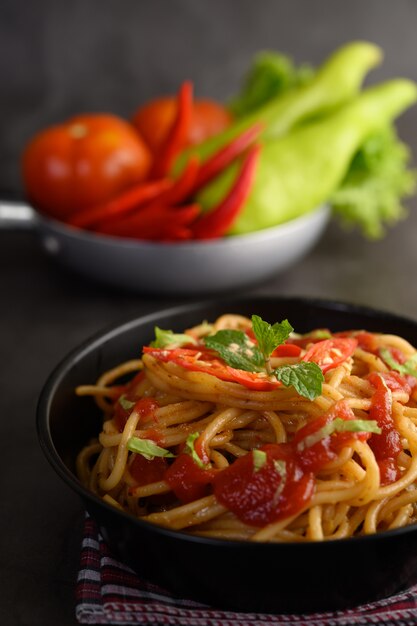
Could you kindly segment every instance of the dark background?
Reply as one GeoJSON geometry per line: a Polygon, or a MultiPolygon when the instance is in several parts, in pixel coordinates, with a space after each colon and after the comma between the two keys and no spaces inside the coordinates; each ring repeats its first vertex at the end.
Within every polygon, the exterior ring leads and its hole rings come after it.
{"type": "Polygon", "coordinates": [[[262,49],[280,49],[297,60],[318,64],[336,47],[353,39],[367,39],[380,45],[386,54],[384,64],[368,76],[370,82],[400,75],[417,78],[417,63],[415,29],[417,22],[417,3],[412,0],[248,0],[3,0],[0,4],[0,189],[14,195],[22,192],[18,165],[19,155],[26,141],[38,130],[84,111],[106,111],[129,117],[139,104],[157,95],[174,92],[185,78],[193,79],[197,96],[227,99],[234,93],[254,53],[262,49]]]}
{"type": "MultiPolygon", "coordinates": [[[[384,64],[369,75],[369,82],[400,76],[417,79],[417,1],[413,0],[37,0],[0,0],[0,195],[22,196],[18,159],[25,142],[38,130],[82,111],[109,111],[128,116],[147,98],[175,91],[185,77],[195,81],[196,95],[226,99],[233,94],[254,53],[267,48],[285,51],[297,60],[318,64],[341,43],[363,38],[381,45],[385,53],[384,64]]],[[[74,597],[83,515],[79,500],[59,481],[43,457],[37,441],[34,416],[39,393],[50,371],[72,348],[110,324],[176,303],[178,299],[122,293],[92,284],[63,272],[44,256],[34,233],[0,231],[0,440],[2,444],[0,480],[1,505],[0,526],[0,624],[7,626],[69,626],[75,624],[74,597]]],[[[391,230],[382,241],[371,243],[355,232],[347,234],[332,222],[317,247],[295,267],[244,294],[294,294],[338,299],[389,310],[417,319],[416,266],[417,204],[415,198],[408,202],[409,218],[391,230]]],[[[417,107],[411,108],[398,121],[399,132],[417,156],[417,107]]]]}

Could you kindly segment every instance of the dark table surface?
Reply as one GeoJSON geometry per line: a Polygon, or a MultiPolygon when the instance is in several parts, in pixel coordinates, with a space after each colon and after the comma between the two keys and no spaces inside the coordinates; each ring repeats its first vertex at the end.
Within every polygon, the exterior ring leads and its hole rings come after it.
{"type": "MultiPolygon", "coordinates": [[[[0,605],[0,623],[9,626],[74,625],[74,591],[78,565],[84,511],[78,499],[53,472],[39,448],[35,426],[35,412],[38,395],[50,371],[67,352],[91,335],[112,324],[181,302],[177,300],[123,293],[97,286],[63,271],[44,255],[33,233],[0,233],[0,271],[2,323],[1,328],[2,363],[0,388],[2,443],[2,495],[0,579],[2,598],[0,605]]],[[[254,289],[245,291],[243,295],[274,294],[313,296],[364,304],[402,314],[417,319],[417,295],[415,287],[417,214],[416,202],[410,202],[410,216],[379,242],[370,243],[355,233],[346,233],[333,221],[313,251],[293,268],[254,289]]]]}
{"type": "MultiPolygon", "coordinates": [[[[0,232],[0,356],[1,502],[0,533],[0,624],[6,626],[68,626],[76,624],[74,592],[78,566],[84,511],[78,499],[53,472],[39,447],[35,424],[36,403],[45,380],[56,364],[75,346],[107,326],[188,300],[119,292],[90,283],[59,268],[42,251],[34,232],[0,232]]],[[[380,0],[366,3],[368,19],[363,12],[364,2],[338,3],[325,0],[314,3],[298,1],[285,3],[286,13],[279,13],[283,3],[265,2],[263,7],[275,12],[275,21],[270,19],[266,11],[260,11],[258,21],[250,18],[258,3],[244,2],[246,19],[237,27],[231,2],[226,2],[225,17],[218,30],[212,13],[207,9],[207,20],[217,38],[213,44],[206,29],[203,42],[207,49],[208,92],[226,93],[219,77],[223,68],[226,78],[245,66],[252,53],[263,44],[297,53],[299,59],[320,58],[341,42],[358,37],[380,42],[387,54],[387,75],[415,76],[415,28],[416,4],[408,0],[391,3],[380,0]],[[229,27],[242,34],[243,57],[236,48],[232,62],[222,65],[222,51],[219,41],[234,47],[224,32],[229,27]],[[303,8],[307,11],[308,27],[306,31],[294,28],[300,21],[298,12],[303,8]],[[209,50],[218,54],[209,59],[209,50]]],[[[417,319],[417,293],[415,280],[417,264],[417,200],[408,201],[409,216],[378,242],[369,242],[356,232],[346,232],[333,220],[314,249],[293,268],[240,295],[295,295],[320,297],[371,306],[417,319]]],[[[3,114],[4,136],[0,177],[6,191],[14,190],[15,162],[21,144],[11,142],[15,136],[22,143],[37,125],[48,124],[48,108],[42,108],[40,100],[35,103],[44,113],[35,118],[23,114],[32,106],[24,97],[31,84],[18,83],[15,74],[2,104],[11,111],[15,132],[3,114]],[[23,115],[26,125],[19,124],[23,115]]],[[[31,29],[35,9],[18,11],[9,0],[2,25],[15,46],[14,28],[25,41],[23,22],[31,29]]],[[[417,112],[415,106],[400,122],[401,134],[417,155],[417,112]]],[[[196,21],[204,18],[203,4],[184,0],[177,5],[196,21]]],[[[51,12],[51,19],[64,24],[75,15],[58,17],[60,3],[46,0],[41,4],[51,12]]],[[[147,3],[150,13],[156,12],[149,28],[156,28],[158,11],[169,3],[147,3]]],[[[81,64],[73,73],[74,82],[88,55],[75,52],[71,59],[81,64]]],[[[176,79],[163,85],[171,88],[183,74],[184,67],[175,57],[176,79]]],[[[61,33],[50,28],[41,32],[58,46],[61,33]]],[[[52,116],[57,118],[64,113],[59,107],[60,100],[51,96],[50,102],[56,105],[52,116]]],[[[154,75],[161,77],[160,68],[167,62],[159,58],[154,63],[154,75]]],[[[45,75],[45,81],[64,76],[51,68],[45,75]]],[[[52,87],[65,103],[69,101],[55,82],[52,87]]],[[[185,45],[175,49],[189,59],[188,49],[185,45]]],[[[25,62],[38,62],[28,51],[25,62]]],[[[132,8],[143,3],[125,2],[123,6],[132,8]]],[[[7,61],[0,69],[4,76],[8,71],[7,61]]],[[[92,4],[76,1],[78,9],[92,4]]],[[[176,43],[182,41],[178,25],[176,43]]],[[[161,85],[155,81],[154,87],[156,94],[161,85]]],[[[121,55],[126,48],[115,45],[121,55]]],[[[74,110],[81,105],[77,100],[73,105],[74,110]]],[[[138,42],[131,32],[130,41],[138,42]]],[[[216,2],[217,10],[224,3],[216,2]]],[[[84,76],[86,86],[91,81],[84,76]]]]}

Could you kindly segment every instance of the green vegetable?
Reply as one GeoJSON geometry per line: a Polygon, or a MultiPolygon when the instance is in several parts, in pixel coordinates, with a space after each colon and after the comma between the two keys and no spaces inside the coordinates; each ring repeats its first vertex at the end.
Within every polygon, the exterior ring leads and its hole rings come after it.
{"type": "Polygon", "coordinates": [[[172,458],[175,456],[168,450],[161,447],[156,444],[153,440],[149,439],[143,439],[136,437],[131,437],[128,441],[127,446],[128,450],[141,455],[148,460],[152,460],[156,457],[167,457],[172,458]]]}
{"type": "MultiPolygon", "coordinates": [[[[264,142],[259,161],[255,183],[241,213],[230,230],[230,234],[241,234],[271,227],[309,212],[327,201],[343,181],[354,155],[366,139],[381,128],[385,127],[406,108],[417,100],[417,89],[414,82],[404,79],[395,79],[367,89],[349,103],[330,114],[295,129],[281,138],[264,142]]],[[[199,198],[206,210],[217,204],[230,188],[236,175],[236,163],[203,190],[199,198]]]]}
{"type": "Polygon", "coordinates": [[[184,450],[185,453],[190,455],[195,462],[200,468],[205,469],[209,466],[204,463],[200,457],[195,449],[194,445],[195,441],[199,436],[199,432],[194,432],[188,436],[186,440],[186,444],[184,450]]]}
{"type": "Polygon", "coordinates": [[[275,471],[280,475],[281,480],[274,494],[273,501],[275,504],[278,500],[285,486],[287,478],[287,470],[286,461],[279,459],[274,459],[274,467],[275,471]]]}
{"type": "Polygon", "coordinates": [[[339,187],[331,195],[329,201],[336,216],[348,227],[359,226],[365,236],[372,239],[381,238],[385,233],[385,225],[391,226],[401,219],[406,217],[406,211],[402,200],[414,194],[416,187],[417,175],[415,170],[407,169],[412,155],[407,145],[400,141],[395,130],[392,126],[388,126],[367,139],[356,154],[344,179],[339,187]]]}
{"type": "Polygon", "coordinates": [[[229,108],[235,117],[241,117],[254,111],[274,98],[281,96],[290,90],[305,84],[313,78],[314,70],[308,65],[296,66],[289,56],[273,51],[263,51],[256,55],[250,69],[245,77],[243,86],[240,93],[229,102],[229,108]]]}
{"type": "Polygon", "coordinates": [[[299,394],[311,400],[320,395],[324,378],[321,370],[316,363],[300,363],[289,365],[284,365],[271,372],[269,357],[278,345],[283,344],[294,330],[287,320],[271,325],[258,316],[252,315],[252,328],[258,344],[252,342],[245,332],[236,330],[221,330],[214,334],[204,338],[205,346],[217,352],[220,356],[229,366],[246,371],[255,372],[262,372],[274,376],[286,386],[293,386],[299,394]]]}
{"type": "Polygon", "coordinates": [[[231,330],[225,329],[204,338],[204,342],[207,347],[217,352],[226,363],[232,367],[246,371],[257,372],[261,372],[265,366],[265,360],[259,349],[249,338],[244,332],[236,330],[231,330]]]}
{"type": "MultiPolygon", "coordinates": [[[[356,226],[360,228],[364,236],[373,239],[381,238],[385,234],[386,226],[391,226],[408,215],[402,202],[416,191],[417,173],[409,168],[411,154],[407,145],[400,141],[393,125],[389,125],[366,139],[354,157],[345,178],[329,199],[334,214],[346,228],[356,226]]],[[[232,102],[232,109],[238,117],[254,110],[300,84],[305,83],[312,78],[314,70],[310,67],[302,65],[298,67],[287,57],[277,52],[263,52],[256,56],[246,77],[241,92],[232,102]]]]}
{"type": "Polygon", "coordinates": [[[255,449],[252,451],[253,459],[254,471],[256,472],[258,471],[265,465],[267,458],[266,452],[261,450],[255,449]]]}
{"type": "Polygon", "coordinates": [[[381,356],[390,368],[397,371],[403,375],[409,375],[413,376],[417,378],[417,354],[414,355],[403,364],[398,363],[393,357],[391,353],[388,349],[384,348],[380,350],[381,356]]]}
{"type": "Polygon", "coordinates": [[[185,151],[179,158],[174,168],[175,172],[181,171],[191,154],[197,154],[202,162],[254,123],[260,122],[264,125],[263,138],[276,138],[286,133],[297,124],[307,119],[330,111],[349,101],[358,94],[366,73],[381,62],[382,54],[380,47],[367,42],[353,42],[341,47],[328,57],[316,73],[311,81],[274,98],[261,107],[238,119],[222,132],[193,148],[185,151]]]}
{"type": "Polygon", "coordinates": [[[322,371],[316,363],[308,362],[302,362],[297,364],[280,366],[279,368],[275,369],[273,373],[277,379],[283,383],[286,387],[293,386],[300,395],[311,400],[321,394],[322,386],[324,379],[322,371]]]}
{"type": "Polygon", "coordinates": [[[124,394],[123,394],[118,400],[123,409],[127,411],[132,410],[135,405],[136,403],[137,402],[128,400],[124,394]]]}
{"type": "Polygon", "coordinates": [[[190,344],[195,344],[196,340],[191,336],[184,334],[177,334],[170,330],[163,330],[156,326],[154,330],[155,334],[155,340],[149,344],[153,347],[161,348],[170,347],[179,347],[183,345],[190,344]]]}
{"type": "Polygon", "coordinates": [[[294,329],[286,319],[279,323],[276,323],[272,326],[266,322],[260,317],[256,315],[252,315],[252,327],[258,343],[258,347],[263,356],[264,360],[266,362],[277,346],[283,343],[287,340],[294,329]]]}
{"type": "Polygon", "coordinates": [[[370,433],[381,434],[381,429],[375,420],[363,420],[359,419],[351,420],[345,420],[340,418],[336,418],[324,426],[316,432],[308,436],[299,443],[297,447],[300,452],[314,445],[320,441],[336,432],[366,432],[370,433]]]}

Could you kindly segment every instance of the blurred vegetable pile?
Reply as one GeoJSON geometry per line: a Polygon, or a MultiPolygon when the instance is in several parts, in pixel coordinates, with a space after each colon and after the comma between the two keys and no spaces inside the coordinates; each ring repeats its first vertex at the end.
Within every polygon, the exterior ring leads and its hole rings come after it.
{"type": "Polygon", "coordinates": [[[417,86],[408,79],[394,79],[363,89],[366,74],[382,60],[381,50],[369,42],[354,42],[337,49],[317,70],[307,65],[296,66],[288,57],[277,52],[263,52],[257,55],[244,78],[240,92],[228,103],[194,99],[192,83],[184,82],[176,95],[153,100],[140,106],[129,121],[113,115],[94,114],[78,116],[60,125],[46,129],[29,141],[23,153],[22,170],[27,197],[39,211],[75,226],[114,236],[163,241],[217,238],[226,235],[244,234],[281,224],[327,203],[342,222],[359,227],[366,237],[382,237],[386,228],[405,216],[404,200],[415,192],[417,177],[411,166],[410,149],[397,137],[395,119],[417,100],[417,86]]]}
{"type": "MultiPolygon", "coordinates": [[[[371,238],[381,237],[384,233],[384,224],[393,224],[407,214],[402,204],[403,200],[415,193],[417,172],[410,168],[411,154],[408,146],[399,139],[392,119],[366,136],[354,155],[342,180],[329,196],[328,201],[336,215],[349,225],[358,225],[362,230],[363,234],[371,238]]],[[[313,82],[318,72],[308,65],[295,66],[289,57],[277,52],[263,52],[257,55],[247,75],[242,91],[230,104],[230,110],[239,118],[254,112],[273,100],[282,97],[291,90],[297,91],[300,96],[308,91],[308,87],[301,88],[313,82]]],[[[356,56],[359,73],[362,59],[364,72],[369,62],[369,67],[377,64],[382,57],[381,52],[374,46],[358,45],[349,46],[337,52],[332,59],[343,63],[356,56]]],[[[342,73],[335,79],[334,88],[341,89],[343,77],[350,78],[342,73]]],[[[352,83],[352,95],[354,98],[356,85],[352,83]]],[[[410,93],[410,104],[414,101],[410,93]]]]}

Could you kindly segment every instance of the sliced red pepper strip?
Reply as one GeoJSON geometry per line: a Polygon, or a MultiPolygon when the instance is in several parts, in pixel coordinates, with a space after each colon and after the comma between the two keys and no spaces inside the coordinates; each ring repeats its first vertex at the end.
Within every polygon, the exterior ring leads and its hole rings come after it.
{"type": "Polygon", "coordinates": [[[357,340],[354,338],[334,338],[320,341],[314,344],[306,353],[302,359],[302,361],[317,363],[324,373],[331,369],[336,367],[349,358],[354,352],[358,344],[357,340]]]}
{"type": "Polygon", "coordinates": [[[188,349],[184,348],[168,349],[159,349],[148,346],[143,348],[143,352],[152,356],[162,362],[172,362],[188,370],[206,373],[226,382],[232,382],[240,384],[250,389],[262,391],[270,391],[281,386],[279,381],[272,381],[263,377],[258,374],[230,367],[213,356],[210,352],[203,349],[188,349]]]}
{"type": "Polygon", "coordinates": [[[203,187],[220,173],[247,150],[258,138],[262,130],[262,124],[257,123],[247,129],[213,155],[206,160],[201,166],[192,192],[195,193],[203,187]]]}
{"type": "Polygon", "coordinates": [[[242,208],[252,188],[255,176],[256,168],[260,153],[260,145],[254,145],[249,149],[242,166],[241,170],[228,194],[219,204],[207,213],[199,217],[192,227],[195,239],[211,239],[218,238],[224,235],[231,226],[242,208]]]}
{"type": "Polygon", "coordinates": [[[385,379],[377,372],[371,372],[367,377],[375,389],[375,391],[371,399],[371,406],[369,412],[370,419],[374,419],[381,429],[381,433],[372,435],[369,444],[377,460],[380,471],[382,485],[389,484],[398,480],[400,473],[397,462],[398,456],[402,448],[400,434],[395,425],[392,412],[392,393],[387,384],[385,379]]]}
{"type": "Polygon", "coordinates": [[[173,181],[171,186],[164,191],[153,201],[149,203],[149,207],[162,204],[168,206],[174,206],[179,205],[187,201],[191,196],[200,167],[197,155],[190,158],[181,174],[177,179],[173,181]]]}
{"type": "Polygon", "coordinates": [[[153,181],[135,186],[117,197],[104,204],[92,207],[70,217],[68,221],[71,225],[83,228],[90,228],[98,223],[109,219],[118,218],[150,201],[154,200],[173,186],[173,182],[169,179],[162,179],[164,180],[153,181]]]}
{"type": "Polygon", "coordinates": [[[180,207],[174,210],[170,207],[162,206],[143,209],[137,213],[117,222],[100,224],[97,228],[97,231],[102,233],[121,237],[146,240],[171,241],[190,238],[191,232],[188,227],[195,219],[200,212],[200,207],[196,204],[192,204],[180,207]]]}
{"type": "Polygon", "coordinates": [[[151,178],[161,178],[167,176],[171,170],[174,162],[176,158],[186,143],[192,118],[193,108],[193,84],[189,81],[185,81],[181,86],[177,98],[177,113],[169,133],[159,152],[156,156],[151,172],[151,178]]]}
{"type": "Polygon", "coordinates": [[[280,345],[275,349],[271,355],[271,357],[299,357],[302,351],[302,348],[297,345],[288,343],[285,343],[280,345]]]}

